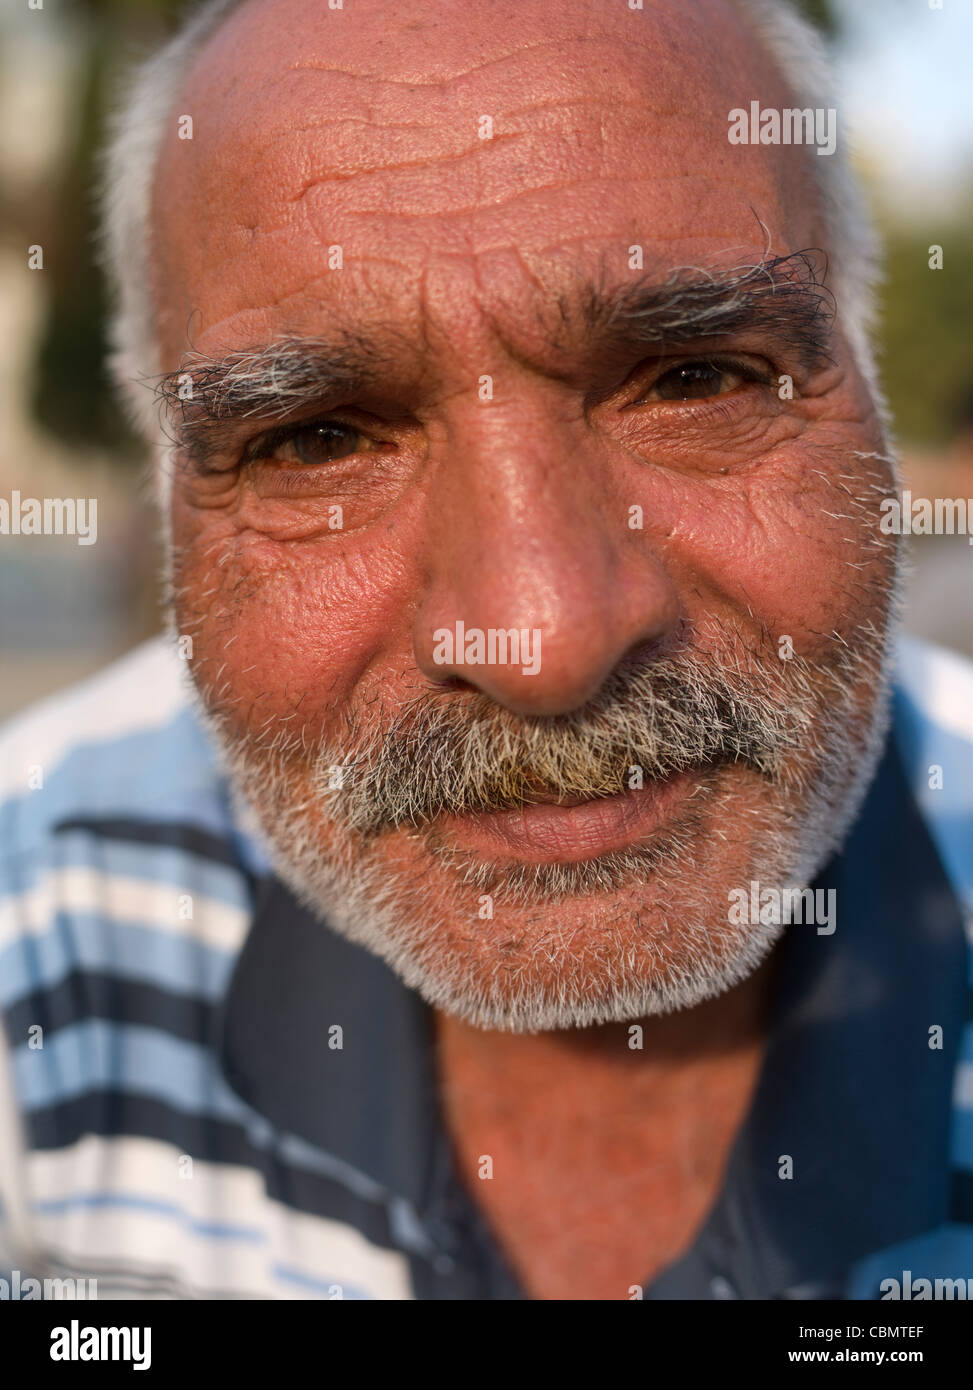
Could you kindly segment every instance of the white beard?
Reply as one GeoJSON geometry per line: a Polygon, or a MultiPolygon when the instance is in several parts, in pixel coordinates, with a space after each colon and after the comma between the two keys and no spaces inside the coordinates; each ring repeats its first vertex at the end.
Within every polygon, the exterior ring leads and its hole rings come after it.
{"type": "MultiPolygon", "coordinates": [[[[600,951],[594,964],[579,968],[580,954],[562,934],[559,955],[544,983],[510,979],[499,960],[488,978],[472,979],[462,952],[448,947],[462,874],[430,875],[421,882],[391,872],[356,834],[342,831],[326,853],[321,847],[322,804],[313,800],[294,805],[291,782],[264,747],[254,750],[247,739],[229,738],[218,721],[202,710],[222,752],[235,792],[259,816],[275,870],[301,901],[335,931],[379,957],[431,1006],[482,1028],[522,1032],[570,1029],[688,1009],[745,981],[766,958],[785,928],[779,923],[756,922],[742,928],[728,925],[725,905],[695,891],[698,857],[692,835],[673,835],[649,872],[657,919],[646,946],[654,967],[647,978],[645,954],[623,949],[600,951]],[[666,903],[667,914],[659,921],[658,902],[666,903]]],[[[768,796],[766,821],[753,836],[748,864],[741,866],[734,883],[803,888],[810,883],[841,844],[856,819],[882,753],[889,724],[893,629],[898,612],[897,586],[882,642],[876,633],[861,660],[860,680],[869,680],[876,693],[865,733],[849,713],[860,684],[849,682],[816,721],[816,773],[804,787],[797,816],[779,788],[768,796]]],[[[624,908],[630,922],[644,911],[652,919],[648,879],[629,877],[624,908]]],[[[327,748],[316,759],[322,768],[341,760],[327,748]]],[[[596,913],[612,906],[596,893],[589,898],[596,913]]],[[[719,788],[709,804],[719,817],[719,788]]]]}

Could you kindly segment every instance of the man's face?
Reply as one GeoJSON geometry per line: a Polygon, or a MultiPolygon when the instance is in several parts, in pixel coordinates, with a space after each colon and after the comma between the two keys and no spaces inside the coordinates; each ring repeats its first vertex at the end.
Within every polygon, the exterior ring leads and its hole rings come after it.
{"type": "Polygon", "coordinates": [[[187,444],[172,459],[174,621],[194,639],[193,676],[285,876],[338,927],[385,957],[432,1003],[489,1027],[548,1028],[629,1017],[692,1003],[745,977],[765,954],[778,928],[729,922],[731,889],[807,880],[848,824],[874,760],[884,703],[878,681],[895,555],[873,519],[890,479],[872,403],[814,273],[826,242],[806,149],[728,143],[728,112],[758,95],[763,107],[795,104],[728,4],[617,6],[367,2],[336,12],[296,0],[252,1],[225,23],[189,73],[176,111],[193,115],[194,138],[166,140],[154,190],[156,292],[166,370],[191,372],[194,396],[175,415],[187,444]]]}

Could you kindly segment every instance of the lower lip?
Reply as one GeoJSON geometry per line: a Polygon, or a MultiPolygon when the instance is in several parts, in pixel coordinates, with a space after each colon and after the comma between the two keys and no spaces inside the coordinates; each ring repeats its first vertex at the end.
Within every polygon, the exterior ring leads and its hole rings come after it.
{"type": "Polygon", "coordinates": [[[459,848],[482,854],[501,853],[536,862],[569,862],[589,859],[638,844],[663,828],[678,801],[684,798],[695,777],[686,771],[621,795],[584,802],[578,805],[540,804],[505,811],[443,816],[438,825],[448,840],[459,848]]]}

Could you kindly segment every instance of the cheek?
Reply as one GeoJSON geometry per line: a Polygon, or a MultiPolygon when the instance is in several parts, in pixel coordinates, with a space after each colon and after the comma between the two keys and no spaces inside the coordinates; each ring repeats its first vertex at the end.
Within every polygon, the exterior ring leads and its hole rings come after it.
{"type": "Polygon", "coordinates": [[[193,673],[209,704],[215,704],[239,727],[253,733],[272,717],[322,731],[337,720],[363,674],[389,651],[406,610],[402,565],[377,538],[329,537],[284,545],[252,533],[240,534],[224,520],[194,528],[191,536],[175,537],[179,559],[174,571],[176,595],[175,610],[179,631],[193,637],[193,673]]]}
{"type": "Polygon", "coordinates": [[[813,457],[789,460],[786,468],[764,467],[750,477],[709,491],[706,505],[685,499],[682,523],[677,522],[669,544],[670,563],[685,568],[687,590],[697,611],[728,607],[752,627],[765,629],[773,640],[789,634],[798,652],[810,658],[826,656],[833,645],[833,631],[850,640],[865,622],[883,622],[897,552],[896,539],[880,533],[877,499],[872,503],[869,479],[847,479],[848,469],[813,457]]]}

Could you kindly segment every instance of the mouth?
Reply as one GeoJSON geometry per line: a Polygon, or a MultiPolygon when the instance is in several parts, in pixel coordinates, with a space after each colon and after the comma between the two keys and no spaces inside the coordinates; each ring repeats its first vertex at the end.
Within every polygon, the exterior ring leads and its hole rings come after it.
{"type": "Polygon", "coordinates": [[[700,784],[700,772],[684,771],[651,781],[646,787],[596,799],[564,798],[542,793],[533,794],[529,803],[511,810],[444,815],[439,822],[440,834],[457,848],[485,858],[502,854],[525,862],[542,863],[583,861],[638,845],[658,833],[700,784]]]}

